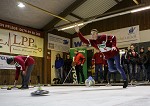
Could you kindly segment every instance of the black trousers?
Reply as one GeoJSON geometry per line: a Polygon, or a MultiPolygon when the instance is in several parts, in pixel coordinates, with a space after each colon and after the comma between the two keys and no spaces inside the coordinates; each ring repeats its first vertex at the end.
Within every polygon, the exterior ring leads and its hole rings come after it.
{"type": "Polygon", "coordinates": [[[83,83],[85,80],[85,78],[83,72],[83,66],[79,65],[76,65],[75,67],[77,76],[78,84],[80,81],[80,75],[81,73],[82,81],[83,83]]]}
{"type": "Polygon", "coordinates": [[[149,80],[150,82],[150,66],[148,66],[147,69],[147,80],[149,80]]]}
{"type": "Polygon", "coordinates": [[[104,80],[107,81],[108,68],[108,66],[104,65],[104,80]]]}

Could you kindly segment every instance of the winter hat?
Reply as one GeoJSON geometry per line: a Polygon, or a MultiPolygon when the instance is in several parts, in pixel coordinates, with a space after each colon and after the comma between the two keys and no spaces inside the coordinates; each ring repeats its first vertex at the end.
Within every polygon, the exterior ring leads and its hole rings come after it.
{"type": "Polygon", "coordinates": [[[8,63],[6,64],[11,64],[12,61],[13,63],[14,58],[13,57],[8,57],[10,58],[7,58],[6,62],[8,63]]]}

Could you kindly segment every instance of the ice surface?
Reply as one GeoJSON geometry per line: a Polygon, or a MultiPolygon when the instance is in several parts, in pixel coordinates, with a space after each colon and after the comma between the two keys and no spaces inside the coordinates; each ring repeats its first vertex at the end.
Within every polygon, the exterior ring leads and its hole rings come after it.
{"type": "Polygon", "coordinates": [[[0,106],[150,106],[150,86],[145,86],[129,87],[125,89],[122,88],[122,86],[113,86],[109,87],[103,86],[88,87],[84,86],[52,86],[50,87],[42,87],[43,90],[48,90],[50,93],[46,96],[31,96],[31,92],[32,92],[38,89],[36,87],[25,90],[21,90],[17,89],[12,90],[0,89],[0,106]]]}

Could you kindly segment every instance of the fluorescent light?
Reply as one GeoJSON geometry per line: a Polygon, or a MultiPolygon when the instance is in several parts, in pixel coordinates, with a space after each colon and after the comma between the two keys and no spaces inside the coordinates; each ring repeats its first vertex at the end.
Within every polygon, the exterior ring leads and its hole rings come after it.
{"type": "MultiPolygon", "coordinates": [[[[127,14],[141,11],[145,10],[150,9],[150,6],[148,6],[146,7],[140,8],[132,10],[122,12],[110,15],[99,18],[91,20],[78,24],[78,26],[84,25],[87,24],[98,21],[110,18],[119,16],[127,14]]],[[[63,30],[70,29],[76,26],[74,25],[66,27],[59,29],[58,30],[58,31],[63,30]]]]}
{"type": "MultiPolygon", "coordinates": [[[[70,26],[64,28],[58,29],[58,31],[63,30],[70,29],[76,26],[74,25],[70,26]]],[[[85,24],[83,23],[81,23],[76,25],[81,26],[85,24]]]]}
{"type": "MultiPolygon", "coordinates": [[[[122,15],[129,14],[130,12],[131,11],[126,11],[124,12],[123,12],[111,15],[103,17],[97,19],[89,20],[89,21],[78,24],[78,26],[80,26],[90,23],[102,20],[114,17],[122,15]]],[[[66,27],[59,29],[58,30],[58,31],[63,30],[70,29],[75,27],[75,25],[73,25],[71,26],[66,27]]]]}
{"type": "Polygon", "coordinates": [[[21,2],[19,2],[18,5],[18,7],[23,8],[26,6],[21,2]]]}
{"type": "Polygon", "coordinates": [[[133,13],[145,10],[150,9],[150,6],[148,6],[146,7],[140,8],[132,10],[131,9],[131,13],[133,13]]]}

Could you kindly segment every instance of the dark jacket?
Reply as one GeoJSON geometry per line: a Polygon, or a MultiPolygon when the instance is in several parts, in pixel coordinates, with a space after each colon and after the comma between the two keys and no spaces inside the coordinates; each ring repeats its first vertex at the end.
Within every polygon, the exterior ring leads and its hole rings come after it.
{"type": "Polygon", "coordinates": [[[69,71],[71,69],[72,65],[72,59],[66,59],[64,62],[64,69],[65,71],[69,71]]]}
{"type": "Polygon", "coordinates": [[[150,51],[149,50],[146,54],[147,56],[147,60],[148,58],[147,63],[150,64],[150,51]]]}
{"type": "Polygon", "coordinates": [[[147,58],[147,62],[146,62],[145,66],[147,69],[149,65],[150,67],[150,52],[149,50],[146,54],[147,58]]]}
{"type": "Polygon", "coordinates": [[[129,60],[130,65],[131,64],[137,64],[139,57],[138,53],[135,51],[135,55],[133,55],[133,53],[130,49],[128,52],[128,56],[127,56],[129,60]]]}
{"type": "Polygon", "coordinates": [[[124,53],[123,55],[122,53],[121,60],[121,65],[128,64],[129,64],[129,61],[127,55],[128,57],[128,53],[124,53]]]}
{"type": "Polygon", "coordinates": [[[147,56],[144,52],[140,52],[139,55],[138,64],[142,65],[140,64],[146,64],[147,60],[148,60],[147,56]]]}

